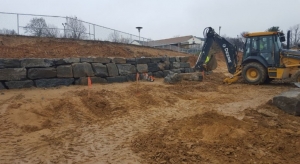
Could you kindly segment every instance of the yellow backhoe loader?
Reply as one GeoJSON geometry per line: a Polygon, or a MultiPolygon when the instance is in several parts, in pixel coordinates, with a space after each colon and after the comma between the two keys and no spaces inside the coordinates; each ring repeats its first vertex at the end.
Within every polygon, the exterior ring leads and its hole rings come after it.
{"type": "Polygon", "coordinates": [[[290,33],[287,34],[287,49],[283,49],[282,42],[285,42],[285,35],[281,32],[262,32],[248,33],[244,35],[246,39],[243,50],[243,54],[242,61],[238,63],[237,56],[238,54],[237,47],[232,44],[224,38],[218,35],[212,27],[207,27],[204,31],[205,41],[203,48],[199,56],[195,66],[195,69],[199,71],[210,71],[216,68],[216,61],[215,56],[209,56],[210,61],[205,62],[209,54],[210,49],[214,40],[219,45],[224,55],[228,70],[232,75],[231,77],[224,79],[224,82],[230,84],[237,81],[241,76],[245,82],[251,84],[260,84],[267,83],[275,79],[289,79],[294,82],[300,82],[300,51],[294,50],[290,50],[289,47],[290,33]]]}

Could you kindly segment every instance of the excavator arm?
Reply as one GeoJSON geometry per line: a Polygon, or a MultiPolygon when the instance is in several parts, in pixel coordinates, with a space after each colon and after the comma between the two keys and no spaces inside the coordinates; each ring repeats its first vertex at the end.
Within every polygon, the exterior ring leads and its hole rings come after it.
{"type": "MultiPolygon", "coordinates": [[[[206,37],[202,50],[195,65],[195,69],[201,71],[211,71],[207,68],[209,68],[206,64],[205,62],[206,60],[213,42],[214,41],[218,44],[222,51],[225,57],[226,62],[228,70],[228,72],[232,74],[236,74],[238,65],[237,56],[237,50],[236,46],[233,45],[224,38],[219,35],[215,32],[213,28],[209,27],[206,27],[204,31],[204,37],[206,37]]],[[[213,60],[214,56],[211,56],[209,60],[213,60]]],[[[208,60],[207,64],[211,63],[208,60]]]]}

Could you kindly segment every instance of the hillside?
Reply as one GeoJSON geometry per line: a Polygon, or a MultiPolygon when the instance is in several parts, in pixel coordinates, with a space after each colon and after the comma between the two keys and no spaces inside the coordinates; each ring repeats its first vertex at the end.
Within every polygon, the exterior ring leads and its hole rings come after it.
{"type": "Polygon", "coordinates": [[[123,57],[127,58],[136,57],[165,56],[188,56],[188,54],[184,53],[177,52],[169,50],[164,50],[148,47],[131,45],[127,44],[122,44],[109,42],[99,41],[76,40],[61,38],[42,38],[38,37],[18,36],[14,36],[0,35],[0,58],[52,58],[77,57],[89,56],[102,57],[123,57]]]}

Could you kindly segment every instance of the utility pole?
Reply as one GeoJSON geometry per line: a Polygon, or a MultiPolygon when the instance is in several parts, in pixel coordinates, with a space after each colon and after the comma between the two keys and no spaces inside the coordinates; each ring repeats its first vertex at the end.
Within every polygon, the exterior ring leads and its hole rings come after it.
{"type": "Polygon", "coordinates": [[[219,36],[220,34],[221,26],[219,26],[219,36]]]}

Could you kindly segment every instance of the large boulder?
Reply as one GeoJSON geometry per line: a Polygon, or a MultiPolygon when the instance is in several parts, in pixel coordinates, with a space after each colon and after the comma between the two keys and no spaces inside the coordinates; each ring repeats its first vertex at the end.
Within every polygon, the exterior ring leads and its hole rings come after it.
{"type": "Polygon", "coordinates": [[[137,71],[140,73],[144,73],[148,72],[148,65],[146,64],[137,64],[137,71]]]}
{"type": "Polygon", "coordinates": [[[107,66],[108,74],[110,77],[118,76],[119,74],[118,69],[115,63],[109,63],[105,66],[107,66]]]}
{"type": "Polygon", "coordinates": [[[56,65],[63,65],[75,63],[79,63],[80,62],[80,58],[65,58],[63,59],[54,59],[55,66],[56,65]]]}
{"type": "Polygon", "coordinates": [[[57,73],[56,68],[32,68],[28,70],[28,78],[31,79],[38,79],[49,78],[53,78],[57,76],[57,73]]]}
{"type": "Polygon", "coordinates": [[[158,63],[148,63],[148,71],[151,72],[155,72],[160,70],[160,67],[159,69],[158,63]]]}
{"type": "Polygon", "coordinates": [[[55,69],[57,69],[57,77],[65,77],[63,78],[69,77],[73,77],[73,75],[72,66],[70,65],[63,65],[59,66],[55,69]]]}
{"type": "MultiPolygon", "coordinates": [[[[82,77],[76,80],[75,81],[75,85],[88,85],[88,77],[82,77]]],[[[101,83],[107,83],[107,80],[103,78],[99,77],[91,77],[91,82],[92,84],[101,83]]]]}
{"type": "Polygon", "coordinates": [[[3,86],[2,82],[0,82],[0,90],[5,89],[6,89],[4,85],[3,86]]]}
{"type": "Polygon", "coordinates": [[[0,59],[0,69],[3,68],[19,68],[21,67],[21,63],[20,60],[16,59],[0,59]]]}
{"type": "Polygon", "coordinates": [[[92,63],[92,67],[94,71],[95,75],[96,76],[103,77],[107,77],[108,75],[107,66],[101,63],[92,63]]]}
{"type": "Polygon", "coordinates": [[[134,65],[128,64],[117,64],[118,70],[120,75],[123,75],[132,74],[136,73],[136,67],[134,65]]]}
{"type": "Polygon", "coordinates": [[[192,73],[177,73],[171,72],[164,78],[164,82],[167,83],[172,84],[180,82],[183,80],[188,81],[202,81],[203,79],[202,74],[198,72],[192,73]]]}
{"type": "Polygon", "coordinates": [[[127,64],[131,64],[136,65],[136,58],[127,58],[126,61],[127,64]]]}
{"type": "Polygon", "coordinates": [[[100,57],[82,57],[81,59],[80,57],[80,62],[85,63],[83,62],[94,63],[110,63],[111,61],[111,59],[110,58],[100,57]]]}
{"type": "Polygon", "coordinates": [[[108,77],[106,78],[108,82],[108,83],[112,83],[116,82],[120,83],[123,82],[127,82],[128,80],[126,76],[118,76],[114,77],[108,77]]]}
{"type": "Polygon", "coordinates": [[[61,85],[65,86],[68,86],[72,84],[73,84],[74,80],[73,78],[54,78],[52,79],[43,79],[35,80],[35,83],[37,87],[44,87],[42,88],[61,86],[61,85]]]}
{"type": "Polygon", "coordinates": [[[21,67],[29,68],[36,67],[49,67],[53,65],[54,65],[54,64],[53,60],[49,59],[45,59],[33,58],[29,58],[27,59],[23,59],[21,62],[21,67]]]}
{"type": "Polygon", "coordinates": [[[150,58],[136,58],[136,63],[139,64],[147,64],[151,62],[150,58]]]}
{"type": "Polygon", "coordinates": [[[94,76],[94,74],[91,64],[87,63],[74,63],[73,65],[72,63],[73,70],[73,74],[75,78],[83,77],[94,76]]]}
{"type": "Polygon", "coordinates": [[[287,113],[292,114],[290,115],[300,116],[300,90],[299,88],[295,88],[285,92],[283,92],[280,94],[274,97],[273,98],[273,104],[275,105],[280,109],[286,112],[287,113]]]}
{"type": "Polygon", "coordinates": [[[25,68],[7,68],[3,69],[0,69],[0,80],[19,80],[26,79],[26,74],[27,72],[25,68]]]}
{"type": "Polygon", "coordinates": [[[117,57],[112,59],[112,63],[121,64],[125,64],[126,63],[126,59],[125,58],[121,58],[117,57]]]}
{"type": "Polygon", "coordinates": [[[10,89],[16,89],[25,88],[29,88],[34,86],[34,84],[32,80],[25,80],[23,81],[11,81],[5,82],[6,86],[10,89]]]}

